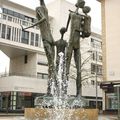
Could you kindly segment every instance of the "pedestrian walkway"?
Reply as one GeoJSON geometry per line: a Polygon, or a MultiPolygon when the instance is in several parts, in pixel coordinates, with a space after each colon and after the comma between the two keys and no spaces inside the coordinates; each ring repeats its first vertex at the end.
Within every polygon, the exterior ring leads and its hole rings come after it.
{"type": "Polygon", "coordinates": [[[13,116],[10,116],[6,117],[0,117],[0,120],[25,120],[25,118],[20,116],[14,117],[16,116],[12,117],[13,116]]]}
{"type": "Polygon", "coordinates": [[[118,116],[106,115],[99,115],[98,120],[118,120],[117,117],[118,116]]]}

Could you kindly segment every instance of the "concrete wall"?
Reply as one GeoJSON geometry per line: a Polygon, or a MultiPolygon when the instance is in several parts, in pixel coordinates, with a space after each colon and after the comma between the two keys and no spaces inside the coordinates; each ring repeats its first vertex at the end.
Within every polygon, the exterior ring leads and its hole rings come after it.
{"type": "MultiPolygon", "coordinates": [[[[26,92],[41,93],[46,93],[47,91],[47,85],[48,81],[44,79],[39,79],[30,77],[18,76],[7,76],[9,77],[4,77],[0,78],[0,92],[9,91],[19,91],[26,92]]],[[[68,86],[68,94],[71,95],[75,95],[76,91],[75,85],[75,81],[69,81],[68,86]]]]}
{"type": "Polygon", "coordinates": [[[120,3],[120,0],[102,0],[102,17],[103,33],[103,51],[104,55],[103,53],[104,59],[104,80],[120,80],[120,53],[119,55],[120,51],[120,31],[119,33],[120,29],[119,25],[120,23],[120,11],[119,13],[120,5],[119,7],[120,3]]]}
{"type": "Polygon", "coordinates": [[[25,63],[25,56],[20,56],[13,58],[10,59],[10,73],[12,73],[15,74],[13,73],[20,75],[32,75],[30,76],[34,75],[35,76],[37,72],[37,67],[36,69],[37,65],[36,67],[37,61],[37,54],[36,53],[34,54],[28,54],[27,57],[27,63],[25,63]]]}

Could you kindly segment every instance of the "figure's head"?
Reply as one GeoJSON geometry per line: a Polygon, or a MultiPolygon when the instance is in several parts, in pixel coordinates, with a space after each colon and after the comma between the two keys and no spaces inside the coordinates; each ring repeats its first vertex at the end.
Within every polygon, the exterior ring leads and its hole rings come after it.
{"type": "Polygon", "coordinates": [[[91,9],[89,6],[85,6],[82,10],[83,10],[83,13],[87,14],[88,13],[92,10],[91,9]]]}
{"type": "Polygon", "coordinates": [[[66,28],[64,27],[63,26],[60,30],[60,33],[63,34],[66,32],[66,28]]]}
{"type": "Polygon", "coordinates": [[[83,0],[77,0],[77,3],[74,5],[78,8],[83,8],[85,4],[85,1],[83,0]]]}

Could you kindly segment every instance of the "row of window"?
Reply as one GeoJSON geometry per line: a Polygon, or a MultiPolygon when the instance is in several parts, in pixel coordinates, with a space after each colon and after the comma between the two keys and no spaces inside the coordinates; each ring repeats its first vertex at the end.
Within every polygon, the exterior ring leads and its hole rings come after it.
{"type": "Polygon", "coordinates": [[[31,17],[29,17],[20,13],[14,11],[4,8],[2,8],[3,13],[5,13],[5,14],[13,16],[27,21],[32,22],[36,22],[36,19],[31,17]]]}
{"type": "Polygon", "coordinates": [[[0,23],[0,37],[4,39],[10,40],[23,43],[25,44],[29,44],[37,47],[38,45],[40,48],[41,44],[41,36],[40,38],[39,34],[34,34],[36,33],[26,31],[22,31],[21,29],[14,27],[3,24],[0,23]]]}
{"type": "MultiPolygon", "coordinates": [[[[33,23],[29,21],[20,19],[20,18],[15,17],[8,15],[4,14],[0,14],[0,18],[8,21],[11,22],[17,23],[24,26],[29,26],[33,25],[33,23]]],[[[32,28],[39,29],[39,27],[37,26],[35,26],[32,28]]]]}

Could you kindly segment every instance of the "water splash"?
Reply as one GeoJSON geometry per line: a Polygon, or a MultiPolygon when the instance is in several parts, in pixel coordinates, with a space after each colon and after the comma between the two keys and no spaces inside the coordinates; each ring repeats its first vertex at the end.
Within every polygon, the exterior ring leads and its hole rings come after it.
{"type": "Polygon", "coordinates": [[[44,114],[48,117],[44,118],[40,118],[40,113],[35,113],[37,117],[35,120],[74,120],[89,120],[85,111],[83,108],[85,104],[84,100],[81,96],[75,97],[71,97],[67,95],[67,91],[68,81],[67,81],[65,65],[66,65],[65,61],[65,57],[63,53],[61,53],[63,52],[59,53],[59,64],[58,68],[56,84],[53,81],[51,88],[52,86],[52,95],[54,96],[44,96],[42,101],[41,98],[42,97],[37,97],[35,101],[35,106],[36,104],[37,108],[46,109],[47,107],[47,112],[44,114]],[[75,111],[79,108],[80,108],[80,111],[78,112],[75,111]]]}

